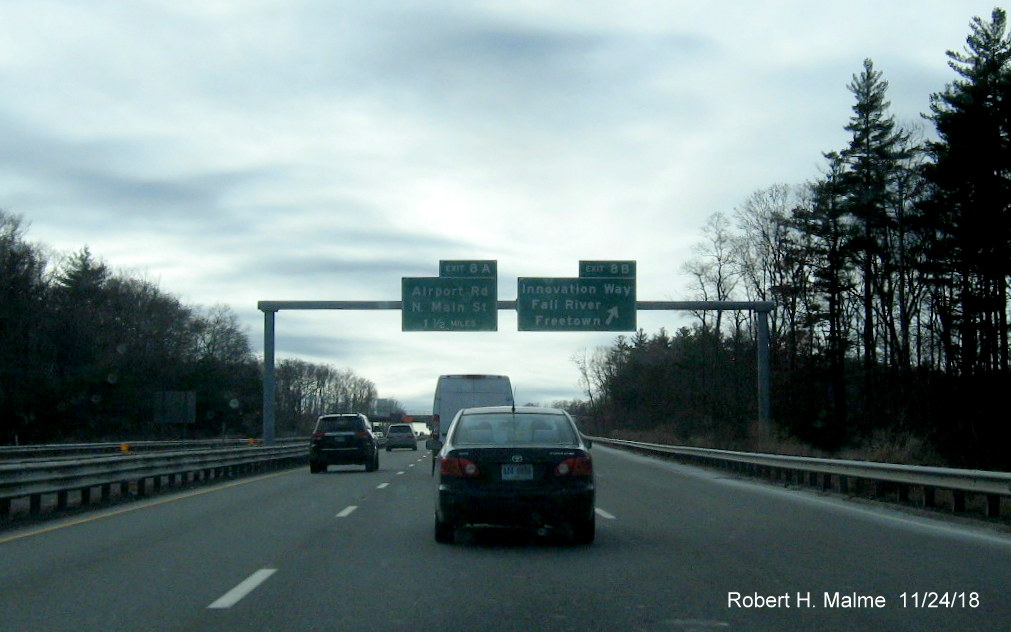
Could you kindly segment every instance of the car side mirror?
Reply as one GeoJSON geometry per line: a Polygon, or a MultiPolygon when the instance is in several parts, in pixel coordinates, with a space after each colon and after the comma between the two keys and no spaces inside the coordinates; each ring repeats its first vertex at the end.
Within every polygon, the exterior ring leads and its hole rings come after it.
{"type": "Polygon", "coordinates": [[[443,445],[442,441],[437,438],[429,438],[426,442],[426,449],[433,451],[437,451],[442,449],[443,445]]]}

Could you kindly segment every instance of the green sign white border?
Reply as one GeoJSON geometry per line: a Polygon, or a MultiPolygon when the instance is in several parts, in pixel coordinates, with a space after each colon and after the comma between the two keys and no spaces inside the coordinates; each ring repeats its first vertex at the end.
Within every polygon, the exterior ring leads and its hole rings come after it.
{"type": "Polygon", "coordinates": [[[517,281],[517,326],[519,331],[582,332],[622,332],[635,331],[637,327],[636,308],[636,281],[634,277],[619,278],[605,277],[520,277],[517,281]],[[605,288],[608,284],[631,289],[627,292],[609,294],[605,288]],[[552,288],[557,291],[523,292],[525,288],[552,288]],[[538,317],[546,320],[541,324],[537,321],[538,317]],[[538,307],[538,301],[544,304],[538,307]]]}

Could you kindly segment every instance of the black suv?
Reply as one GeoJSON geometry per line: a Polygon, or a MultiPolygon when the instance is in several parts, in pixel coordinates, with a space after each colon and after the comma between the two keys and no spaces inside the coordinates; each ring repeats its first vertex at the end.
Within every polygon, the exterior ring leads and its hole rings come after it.
{"type": "Polygon", "coordinates": [[[323,415],[319,417],[310,439],[309,464],[311,473],[324,472],[329,465],[350,464],[365,465],[365,471],[372,472],[379,468],[379,453],[377,439],[373,433],[371,424],[365,415],[355,413],[323,415]]]}

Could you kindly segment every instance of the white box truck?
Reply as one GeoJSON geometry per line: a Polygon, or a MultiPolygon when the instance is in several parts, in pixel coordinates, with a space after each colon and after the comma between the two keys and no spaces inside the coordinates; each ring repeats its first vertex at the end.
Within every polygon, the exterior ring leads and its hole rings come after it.
{"type": "Polygon", "coordinates": [[[438,429],[438,439],[444,444],[449,427],[458,411],[465,408],[485,406],[505,406],[514,405],[513,393],[509,377],[500,375],[441,375],[438,380],[433,405],[433,438],[435,438],[434,429],[438,429]]]}

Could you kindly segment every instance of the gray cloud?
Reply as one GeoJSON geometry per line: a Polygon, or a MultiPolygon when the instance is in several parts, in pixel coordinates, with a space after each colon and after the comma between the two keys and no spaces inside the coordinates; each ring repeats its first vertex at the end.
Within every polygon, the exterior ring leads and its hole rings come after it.
{"type": "MultiPolygon", "coordinates": [[[[686,282],[677,272],[708,213],[730,210],[754,191],[779,182],[800,183],[817,176],[823,151],[842,148],[852,100],[845,86],[867,56],[885,73],[898,119],[914,119],[952,76],[943,51],[961,48],[972,15],[990,15],[987,2],[848,3],[844,6],[798,0],[767,5],[647,2],[505,3],[369,1],[93,3],[0,3],[0,206],[27,216],[34,238],[62,250],[91,244],[96,255],[141,270],[187,302],[225,303],[239,311],[257,346],[263,329],[257,299],[397,299],[401,276],[436,276],[438,259],[498,259],[502,298],[515,293],[515,275],[573,275],[578,259],[638,259],[641,295],[651,300],[684,299],[686,282]]],[[[515,337],[502,331],[493,336],[401,335],[395,314],[323,318],[284,314],[279,341],[287,353],[351,367],[380,384],[383,396],[430,400],[435,374],[463,368],[511,373],[524,400],[541,401],[579,395],[569,357],[585,340],[574,336],[515,337]]]]}
{"type": "Polygon", "coordinates": [[[278,349],[281,353],[297,357],[320,358],[330,358],[335,359],[325,363],[343,366],[337,360],[341,358],[353,358],[376,351],[376,344],[372,341],[359,338],[327,336],[314,336],[286,335],[282,333],[277,336],[278,349]]]}

